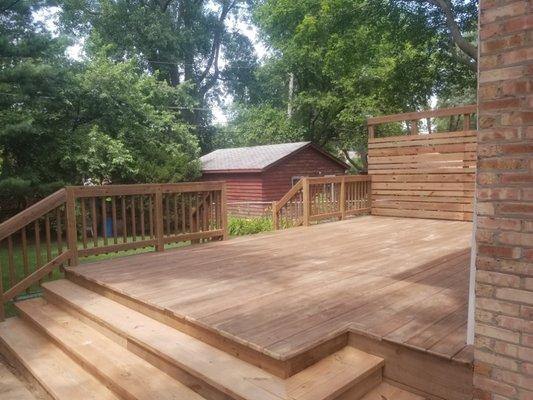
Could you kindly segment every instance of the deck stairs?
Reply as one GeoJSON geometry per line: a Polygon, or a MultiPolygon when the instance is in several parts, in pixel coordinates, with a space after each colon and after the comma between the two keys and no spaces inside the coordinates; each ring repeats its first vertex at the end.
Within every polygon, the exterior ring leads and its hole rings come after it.
{"type": "MultiPolygon", "coordinates": [[[[382,399],[383,395],[376,392],[382,381],[383,359],[348,346],[333,353],[285,380],[124,305],[65,279],[43,284],[45,296],[16,303],[19,317],[10,318],[0,324],[0,347],[5,356],[38,382],[51,398],[59,400],[82,399],[104,399],[213,400],[237,399],[242,400],[356,400],[364,397],[382,399]]],[[[397,392],[395,398],[403,398],[397,392]]]]}

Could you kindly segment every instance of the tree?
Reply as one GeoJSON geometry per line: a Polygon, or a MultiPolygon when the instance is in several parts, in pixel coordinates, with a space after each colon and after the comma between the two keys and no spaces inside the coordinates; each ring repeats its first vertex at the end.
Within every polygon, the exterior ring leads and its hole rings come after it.
{"type": "Polygon", "coordinates": [[[88,37],[87,46],[90,52],[105,48],[107,56],[117,60],[135,57],[141,67],[175,87],[184,82],[190,83],[189,90],[195,101],[195,105],[182,114],[196,128],[202,146],[206,151],[210,146],[209,128],[210,120],[209,104],[217,99],[221,79],[228,80],[235,78],[236,71],[245,71],[248,67],[252,68],[255,61],[251,56],[249,40],[235,29],[229,28],[227,20],[243,18],[246,14],[248,2],[241,0],[218,0],[214,1],[182,0],[66,0],[62,7],[62,26],[66,31],[88,37]],[[224,65],[220,61],[227,54],[224,65]]]}

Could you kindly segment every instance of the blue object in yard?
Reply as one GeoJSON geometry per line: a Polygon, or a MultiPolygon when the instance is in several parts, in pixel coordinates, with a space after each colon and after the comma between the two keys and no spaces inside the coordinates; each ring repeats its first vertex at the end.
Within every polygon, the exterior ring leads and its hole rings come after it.
{"type": "Polygon", "coordinates": [[[113,222],[112,218],[108,217],[107,216],[105,223],[105,229],[106,237],[112,237],[114,232],[113,231],[113,222]]]}

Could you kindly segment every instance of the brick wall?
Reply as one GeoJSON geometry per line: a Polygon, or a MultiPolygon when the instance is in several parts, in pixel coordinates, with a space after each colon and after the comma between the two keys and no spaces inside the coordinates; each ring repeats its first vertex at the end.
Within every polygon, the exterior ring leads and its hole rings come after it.
{"type": "Polygon", "coordinates": [[[499,400],[508,399],[533,400],[533,138],[533,101],[532,86],[533,66],[533,4],[531,0],[480,0],[480,48],[478,105],[479,113],[477,212],[478,218],[476,236],[477,251],[474,398],[499,400]]]}

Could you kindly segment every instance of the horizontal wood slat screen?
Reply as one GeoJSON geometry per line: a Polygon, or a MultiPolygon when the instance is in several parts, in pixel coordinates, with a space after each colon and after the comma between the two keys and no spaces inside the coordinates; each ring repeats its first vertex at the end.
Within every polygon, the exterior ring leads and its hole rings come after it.
{"type": "Polygon", "coordinates": [[[372,178],[372,214],[377,215],[471,221],[473,213],[473,199],[475,187],[476,153],[476,131],[470,131],[376,138],[369,138],[368,155],[368,171],[372,178]]]}

